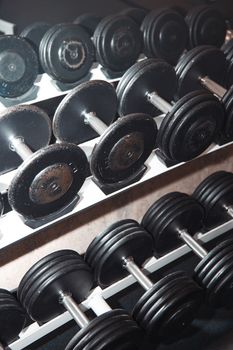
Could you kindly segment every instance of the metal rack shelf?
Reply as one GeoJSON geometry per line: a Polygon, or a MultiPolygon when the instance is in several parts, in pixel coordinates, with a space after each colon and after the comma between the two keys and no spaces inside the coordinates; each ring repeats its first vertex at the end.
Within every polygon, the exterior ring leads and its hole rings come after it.
{"type": "MultiPolygon", "coordinates": [[[[23,220],[21,218],[16,212],[12,211],[0,218],[0,250],[35,233],[43,230],[71,216],[76,215],[84,210],[120,193],[158,176],[184,164],[182,163],[176,165],[168,168],[159,160],[157,156],[153,153],[146,162],[147,170],[139,181],[112,193],[107,195],[93,182],[91,177],[87,178],[79,193],[80,197],[80,200],[72,211],[44,225],[34,229],[24,224],[23,220]]],[[[14,175],[15,171],[0,176],[0,192],[6,191],[11,180],[14,175]]],[[[80,145],[86,154],[90,154],[91,150],[98,139],[98,138],[80,145]]],[[[208,153],[211,153],[232,144],[232,142],[226,145],[220,146],[215,145],[210,147],[206,152],[201,155],[202,156],[208,153]]]]}
{"type": "MultiPolygon", "coordinates": [[[[72,319],[68,312],[65,312],[54,319],[41,326],[39,326],[36,322],[31,325],[21,333],[19,339],[9,345],[9,349],[14,350],[19,350],[23,349],[31,344],[36,341],[42,338],[61,326],[72,320],[72,319]]],[[[124,290],[136,282],[132,276],[129,276],[118,282],[103,290],[99,287],[95,288],[90,294],[88,298],[80,305],[83,311],[91,308],[93,301],[101,295],[105,300],[116,294],[124,290]]],[[[149,260],[144,267],[144,272],[147,274],[152,273],[160,269],[170,263],[176,260],[190,252],[190,248],[187,246],[183,246],[175,250],[158,259],[154,258],[154,257],[149,260]]],[[[200,233],[196,235],[200,242],[206,243],[211,241],[216,238],[219,237],[233,228],[233,219],[216,228],[204,234],[200,233]]]]}

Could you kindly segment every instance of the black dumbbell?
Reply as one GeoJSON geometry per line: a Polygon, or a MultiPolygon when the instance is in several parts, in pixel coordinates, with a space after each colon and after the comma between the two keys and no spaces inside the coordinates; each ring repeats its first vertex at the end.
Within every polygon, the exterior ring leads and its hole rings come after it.
{"type": "Polygon", "coordinates": [[[8,291],[4,289],[0,289],[0,341],[4,347],[5,346],[11,343],[16,340],[18,336],[24,328],[26,321],[26,313],[23,308],[13,295],[8,291]]]}
{"type": "MultiPolygon", "coordinates": [[[[23,29],[19,36],[25,39],[31,44],[37,55],[39,62],[39,49],[40,43],[44,35],[51,27],[51,25],[47,23],[43,22],[34,22],[23,29]]],[[[41,74],[44,72],[40,62],[39,63],[39,74],[41,74]]]]}
{"type": "Polygon", "coordinates": [[[39,49],[40,57],[40,61],[44,71],[54,79],[63,83],[75,83],[87,75],[94,61],[95,53],[93,44],[87,32],[81,27],[75,24],[59,24],[52,27],[46,32],[41,41],[39,49]]]}
{"type": "Polygon", "coordinates": [[[151,339],[168,337],[172,337],[179,333],[183,329],[192,321],[201,303],[202,295],[202,290],[182,272],[178,272],[172,273],[161,279],[154,284],[144,273],[141,269],[142,264],[147,260],[153,256],[153,242],[152,238],[135,220],[127,219],[114,223],[92,241],[87,250],[84,258],[93,269],[95,279],[99,285],[105,287],[123,278],[129,274],[133,276],[142,287],[146,291],[136,304],[132,313],[135,320],[144,328],[151,339]]]}
{"type": "Polygon", "coordinates": [[[225,83],[225,78],[227,75],[227,71],[228,65],[224,53],[219,49],[213,46],[199,46],[189,51],[181,57],[176,67],[176,71],[178,79],[178,94],[180,97],[192,91],[203,88],[215,94],[222,102],[225,108],[225,120],[223,126],[222,133],[226,139],[233,139],[233,87],[227,90],[223,87],[225,83]]]}
{"type": "Polygon", "coordinates": [[[216,8],[209,6],[198,6],[193,8],[187,13],[186,20],[187,24],[189,28],[189,47],[192,48],[196,46],[203,45],[213,45],[219,47],[224,43],[227,31],[227,27],[226,22],[222,15],[216,8]]]}
{"type": "Polygon", "coordinates": [[[118,112],[122,116],[130,113],[143,112],[155,117],[157,114],[157,122],[159,127],[157,139],[157,146],[167,159],[175,162],[186,161],[191,159],[202,153],[216,138],[224,122],[224,110],[220,102],[211,94],[200,91],[196,91],[188,94],[174,104],[166,102],[172,100],[177,88],[177,79],[175,71],[173,67],[161,59],[147,59],[137,63],[133,66],[125,73],[117,87],[117,93],[119,101],[119,108],[118,112]]]}
{"type": "Polygon", "coordinates": [[[224,44],[221,49],[224,53],[227,61],[227,71],[225,84],[229,89],[233,83],[233,41],[232,39],[224,43],[224,44]]]}
{"type": "Polygon", "coordinates": [[[37,56],[34,50],[30,44],[24,39],[17,36],[11,35],[2,35],[0,38],[0,96],[10,98],[14,98],[23,95],[29,91],[32,87],[37,77],[38,73],[38,61],[37,56]]]}
{"type": "Polygon", "coordinates": [[[196,280],[202,287],[206,289],[206,295],[209,303],[215,306],[227,306],[233,303],[232,295],[233,277],[233,240],[228,240],[220,244],[208,252],[192,237],[202,228],[205,213],[204,209],[196,199],[183,193],[177,192],[172,192],[162,197],[151,206],[144,216],[142,222],[142,226],[153,236],[155,249],[156,253],[161,254],[178,246],[183,243],[189,246],[192,250],[201,260],[195,268],[194,276],[196,280]]]}
{"type": "Polygon", "coordinates": [[[233,174],[229,172],[223,171],[219,171],[212,174],[205,179],[198,185],[193,194],[194,197],[204,206],[205,210],[205,217],[204,224],[208,229],[221,224],[233,218],[233,174]]]}
{"type": "Polygon", "coordinates": [[[177,63],[178,58],[180,57],[187,45],[188,39],[188,28],[185,21],[184,17],[177,11],[173,8],[162,8],[149,12],[142,22],[141,29],[143,33],[144,45],[144,52],[147,57],[155,57],[162,58],[168,62],[173,65],[177,63]]]}
{"type": "Polygon", "coordinates": [[[73,23],[77,24],[85,29],[91,37],[92,37],[95,30],[97,26],[102,19],[102,17],[94,13],[88,12],[90,13],[85,13],[81,15],[80,15],[75,19],[73,23]]]}
{"type": "Polygon", "coordinates": [[[47,146],[51,137],[51,126],[50,120],[46,113],[37,107],[28,105],[22,106],[18,106],[9,108],[0,114],[0,138],[1,150],[0,155],[1,173],[11,170],[22,162],[9,186],[8,193],[9,205],[19,213],[28,218],[36,218],[44,216],[57,211],[73,200],[81,187],[87,175],[87,160],[84,152],[77,146],[72,144],[64,143],[47,146]]]}
{"type": "Polygon", "coordinates": [[[38,322],[46,322],[67,310],[81,328],[81,329],[67,345],[66,350],[86,348],[91,350],[104,349],[136,349],[140,342],[141,332],[135,321],[131,320],[126,311],[120,309],[112,310],[102,297],[99,295],[98,299],[90,302],[91,306],[97,317],[90,321],[77,304],[87,297],[93,284],[93,277],[90,269],[77,252],[70,250],[62,250],[50,254],[43,258],[32,267],[25,275],[21,281],[18,290],[18,297],[32,319],[38,322]]]}
{"type": "Polygon", "coordinates": [[[156,125],[150,116],[141,113],[133,114],[117,120],[113,122],[116,117],[117,107],[117,98],[115,90],[113,86],[105,81],[97,80],[93,80],[84,83],[72,90],[63,100],[56,110],[53,121],[53,130],[54,134],[59,141],[67,141],[79,144],[98,136],[101,135],[100,139],[93,149],[90,159],[90,166],[93,176],[102,183],[107,184],[117,183],[132,178],[135,173],[137,173],[151,153],[155,146],[157,131],[156,125]]]}
{"type": "Polygon", "coordinates": [[[126,8],[119,13],[122,15],[127,16],[134,20],[140,27],[144,19],[148,12],[149,11],[144,8],[134,7],[128,7],[130,8],[126,8]]]}

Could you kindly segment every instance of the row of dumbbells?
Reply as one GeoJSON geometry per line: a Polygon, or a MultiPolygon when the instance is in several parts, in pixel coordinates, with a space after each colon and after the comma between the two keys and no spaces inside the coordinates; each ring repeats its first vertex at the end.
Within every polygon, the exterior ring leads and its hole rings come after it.
{"type": "Polygon", "coordinates": [[[222,143],[231,141],[233,136],[232,119],[232,87],[228,91],[215,82],[225,82],[228,65],[224,54],[221,50],[211,46],[201,46],[186,53],[179,62],[176,69],[161,59],[145,59],[132,66],[123,76],[116,89],[110,84],[104,81],[90,81],[81,84],[66,95],[57,108],[53,120],[53,129],[50,119],[46,113],[37,107],[28,105],[11,107],[0,114],[0,137],[2,150],[0,155],[1,173],[9,171],[21,164],[9,188],[8,195],[10,206],[26,218],[38,218],[60,210],[75,199],[88,174],[88,162],[85,153],[77,145],[101,135],[97,143],[92,150],[89,159],[91,173],[95,182],[107,193],[125,186],[137,180],[146,170],[144,164],[154,149],[168,165],[190,160],[203,152],[213,143],[222,143]],[[48,146],[51,138],[51,128],[58,143],[48,146]],[[175,95],[182,96],[176,102],[172,103],[175,95]],[[117,119],[117,111],[121,118],[117,119]],[[207,89],[216,93],[210,93],[207,89]]]}
{"type": "Polygon", "coordinates": [[[193,236],[205,227],[213,226],[216,222],[216,217],[220,218],[232,209],[233,197],[233,173],[221,171],[209,176],[197,187],[192,196],[178,192],[168,193],[153,204],[143,217],[141,224],[131,219],[121,220],[109,226],[91,242],[83,259],[76,251],[64,250],[55,252],[38,261],[25,275],[21,281],[17,292],[18,302],[6,291],[0,290],[1,324],[1,342],[12,341],[24,326],[25,316],[22,305],[31,319],[42,324],[52,319],[67,310],[81,328],[68,344],[66,350],[86,348],[93,349],[138,349],[143,338],[142,329],[151,342],[174,341],[198,314],[198,310],[204,301],[209,303],[212,307],[232,307],[233,257],[233,239],[223,241],[208,252],[193,236]],[[97,316],[90,321],[77,304],[87,298],[94,282],[103,289],[131,274],[145,291],[134,307],[131,317],[123,309],[112,310],[99,293],[94,293],[89,299],[89,305],[97,316]],[[182,271],[173,272],[153,282],[143,271],[142,267],[147,260],[155,255],[160,256],[185,243],[191,248],[200,260],[194,271],[193,280],[182,271]]]}
{"type": "Polygon", "coordinates": [[[227,27],[225,21],[220,13],[213,8],[204,6],[192,9],[187,15],[186,21],[180,12],[173,8],[164,8],[152,11],[147,14],[145,10],[133,8],[127,9],[121,13],[101,18],[93,14],[80,15],[73,24],[60,24],[52,26],[46,23],[36,23],[29,26],[18,36],[1,36],[0,41],[1,45],[0,96],[4,97],[13,98],[23,95],[31,89],[39,73],[46,72],[55,80],[66,84],[78,82],[89,73],[94,61],[99,62],[108,75],[120,75],[136,62],[140,54],[144,53],[147,57],[155,57],[164,59],[172,64],[176,64],[178,59],[186,47],[191,48],[198,45],[205,44],[220,46],[225,41],[227,27]]]}

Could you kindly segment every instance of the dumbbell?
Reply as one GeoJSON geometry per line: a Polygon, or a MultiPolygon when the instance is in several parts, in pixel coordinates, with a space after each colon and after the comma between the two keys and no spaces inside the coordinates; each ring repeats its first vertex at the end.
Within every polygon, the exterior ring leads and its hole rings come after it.
{"type": "Polygon", "coordinates": [[[178,58],[180,57],[187,45],[188,39],[188,28],[184,18],[176,9],[172,8],[161,8],[156,10],[149,12],[145,17],[142,23],[141,28],[143,34],[144,48],[144,52],[147,57],[163,58],[166,61],[173,65],[177,63],[178,58]]]}
{"type": "Polygon", "coordinates": [[[92,38],[92,36],[96,28],[100,21],[101,21],[102,17],[94,13],[88,12],[90,13],[85,13],[81,15],[80,15],[75,19],[73,23],[77,24],[85,29],[92,38]]]}
{"type": "Polygon", "coordinates": [[[46,32],[41,41],[39,49],[40,61],[44,71],[54,79],[63,83],[75,83],[87,75],[94,61],[95,52],[93,44],[87,32],[81,27],[75,24],[66,24],[59,24],[52,27],[46,32]]]}
{"type": "Polygon", "coordinates": [[[81,329],[72,339],[66,347],[66,350],[86,348],[91,350],[110,349],[137,349],[142,333],[137,325],[128,315],[126,311],[120,309],[112,310],[100,295],[97,300],[91,302],[91,307],[97,317],[90,321],[77,304],[87,297],[93,284],[93,277],[90,269],[83,259],[77,252],[70,250],[61,250],[52,253],[43,258],[35,264],[31,268],[24,276],[19,285],[18,292],[18,297],[32,319],[38,322],[44,323],[52,319],[67,310],[81,329]]]}
{"type": "Polygon", "coordinates": [[[38,61],[37,56],[31,45],[24,39],[17,36],[11,35],[2,35],[0,38],[0,96],[7,98],[14,98],[23,95],[29,91],[32,87],[37,77],[38,73],[38,61]]]}
{"type": "MultiPolygon", "coordinates": [[[[51,25],[47,23],[43,22],[34,22],[23,29],[19,36],[27,40],[31,45],[35,51],[39,60],[39,49],[40,43],[44,35],[51,27],[51,25]]],[[[44,73],[43,69],[40,63],[39,61],[39,64],[39,74],[40,74],[44,73]]]]}
{"type": "Polygon", "coordinates": [[[224,53],[227,61],[227,71],[225,84],[227,87],[228,89],[233,83],[233,40],[228,40],[221,48],[221,49],[224,53]]]}
{"type": "Polygon", "coordinates": [[[187,24],[189,28],[189,48],[193,48],[200,45],[213,45],[219,47],[224,43],[227,31],[227,27],[226,22],[221,13],[215,8],[211,6],[207,6],[197,6],[193,8],[187,13],[186,20],[187,24]]]}
{"type": "Polygon", "coordinates": [[[69,203],[75,198],[85,179],[87,174],[87,160],[83,151],[76,145],[65,143],[50,145],[48,146],[51,136],[51,124],[48,115],[42,110],[35,106],[23,105],[8,108],[8,109],[0,113],[0,142],[1,146],[0,159],[0,174],[9,171],[16,167],[23,161],[23,163],[19,166],[13,179],[10,184],[8,191],[8,198],[10,206],[19,213],[28,218],[35,218],[42,217],[55,212],[62,208],[69,203]]]}
{"type": "Polygon", "coordinates": [[[145,8],[140,7],[128,7],[130,8],[126,8],[119,13],[122,15],[127,16],[134,20],[140,27],[144,19],[148,12],[145,8]]]}
{"type": "Polygon", "coordinates": [[[155,202],[148,210],[145,214],[142,220],[142,226],[153,236],[155,249],[156,254],[162,254],[177,247],[183,243],[189,246],[192,250],[201,260],[195,268],[194,277],[198,284],[205,289],[207,298],[210,304],[214,306],[229,306],[233,301],[232,297],[233,275],[233,240],[226,240],[208,252],[193,236],[202,228],[205,213],[204,209],[196,199],[186,194],[178,192],[173,192],[165,195],[155,202]]]}
{"type": "Polygon", "coordinates": [[[18,336],[24,328],[26,321],[26,313],[23,308],[13,295],[13,294],[8,291],[4,289],[0,289],[0,343],[4,346],[11,343],[16,340],[18,336]]]}
{"type": "Polygon", "coordinates": [[[233,174],[229,172],[223,171],[219,171],[212,174],[205,179],[198,185],[193,194],[194,198],[195,198],[204,206],[205,210],[205,217],[204,224],[208,229],[221,224],[233,218],[233,174]]]}
{"type": "Polygon", "coordinates": [[[225,120],[222,131],[225,138],[229,139],[233,139],[233,87],[227,90],[223,87],[227,73],[227,67],[228,65],[224,53],[219,49],[213,46],[199,46],[189,51],[181,57],[176,67],[176,71],[178,79],[178,95],[181,97],[192,91],[203,88],[215,94],[222,102],[225,108],[225,120]]]}
{"type": "Polygon", "coordinates": [[[71,91],[62,101],[55,113],[53,120],[53,131],[56,138],[60,141],[67,141],[79,144],[101,135],[100,139],[93,149],[90,159],[90,168],[94,177],[104,184],[115,184],[131,178],[137,173],[151,153],[155,146],[157,131],[156,125],[150,116],[140,113],[129,115],[115,121],[117,109],[117,98],[115,90],[113,86],[105,81],[97,80],[93,80],[88,82],[83,83],[71,91]]]}
{"type": "MultiPolygon", "coordinates": [[[[108,16],[101,19],[93,32],[92,31],[93,40],[96,50],[96,59],[98,63],[100,63],[107,73],[120,73],[128,69],[131,65],[135,63],[142,51],[142,37],[139,25],[131,18],[125,15],[119,14],[108,16]]],[[[96,18],[94,14],[93,23],[96,18]]],[[[91,17],[89,17],[89,24],[91,20],[91,17]]],[[[80,24],[81,25],[80,21],[76,19],[80,24]]]]}
{"type": "Polygon", "coordinates": [[[203,152],[216,138],[224,122],[224,110],[220,102],[215,97],[208,93],[199,91],[192,92],[186,95],[173,105],[167,102],[172,100],[177,90],[177,79],[175,71],[173,67],[161,59],[146,59],[135,64],[124,74],[117,87],[117,92],[119,103],[119,107],[118,111],[121,116],[131,113],[139,112],[148,114],[155,117],[159,128],[157,138],[157,146],[163,154],[165,158],[174,162],[178,162],[190,160],[203,152]]]}
{"type": "Polygon", "coordinates": [[[133,317],[146,331],[149,338],[153,340],[160,338],[172,338],[188,325],[193,319],[201,303],[202,297],[202,290],[190,279],[186,276],[184,272],[177,272],[169,274],[154,283],[149,279],[141,269],[142,264],[147,260],[153,256],[153,239],[135,220],[127,219],[116,222],[110,226],[94,239],[87,249],[85,256],[85,260],[92,268],[94,273],[94,277],[98,285],[105,287],[123,278],[129,274],[133,276],[146,292],[142,296],[136,304],[132,313],[133,317]]]}

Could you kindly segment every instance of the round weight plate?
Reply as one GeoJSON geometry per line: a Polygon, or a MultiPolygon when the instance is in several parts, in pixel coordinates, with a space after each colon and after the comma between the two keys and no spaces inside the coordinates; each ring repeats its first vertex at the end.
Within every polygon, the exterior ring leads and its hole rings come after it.
{"type": "Polygon", "coordinates": [[[27,41],[22,38],[16,36],[10,35],[2,35],[0,38],[0,96],[5,97],[11,98],[18,97],[24,94],[30,90],[34,83],[37,77],[38,71],[38,61],[37,56],[31,45],[27,41]]]}
{"type": "MultiPolygon", "coordinates": [[[[41,22],[35,22],[24,28],[25,29],[21,32],[20,36],[28,41],[36,52],[38,59],[39,57],[39,49],[40,43],[44,35],[51,27],[51,25],[47,23],[41,22]]],[[[44,72],[40,62],[39,63],[39,74],[41,74],[44,72]]]]}
{"type": "Polygon", "coordinates": [[[92,113],[104,123],[106,127],[112,123],[116,115],[117,109],[117,98],[115,90],[111,84],[101,80],[92,80],[94,81],[85,82],[74,89],[62,100],[55,113],[53,120],[53,130],[54,134],[59,141],[67,141],[79,144],[99,136],[92,128],[92,127],[85,122],[85,113],[92,113]]]}
{"type": "Polygon", "coordinates": [[[226,114],[226,120],[224,128],[224,132],[227,138],[233,139],[233,86],[229,88],[229,89],[226,93],[222,99],[222,102],[225,108],[226,114]]]}
{"type": "Polygon", "coordinates": [[[163,113],[150,103],[147,98],[147,94],[155,92],[161,97],[169,102],[173,97],[176,91],[177,81],[174,68],[164,61],[157,59],[148,59],[145,65],[144,60],[134,64],[135,72],[137,68],[137,72],[133,77],[130,72],[126,72],[122,79],[124,79],[124,84],[118,85],[117,92],[119,100],[119,108],[118,113],[122,116],[132,113],[146,113],[153,116],[163,113]],[[169,80],[169,86],[167,83],[169,80]]]}
{"type": "Polygon", "coordinates": [[[211,271],[215,269],[216,265],[218,265],[224,257],[228,253],[233,251],[232,242],[231,243],[230,241],[229,246],[223,247],[221,247],[221,250],[218,246],[214,248],[216,249],[211,250],[203,260],[205,260],[202,264],[198,264],[198,276],[196,272],[197,269],[195,267],[195,272],[196,278],[202,286],[204,282],[203,282],[206,277],[211,271]],[[201,269],[200,267],[199,265],[201,265],[201,269]]]}
{"type": "Polygon", "coordinates": [[[134,20],[138,25],[139,26],[141,26],[141,24],[147,14],[147,10],[143,8],[129,7],[131,8],[127,8],[120,12],[121,15],[127,16],[134,20]]]}
{"type": "Polygon", "coordinates": [[[138,229],[137,232],[130,233],[126,236],[114,244],[107,248],[107,243],[105,246],[105,251],[99,260],[97,267],[96,265],[95,273],[96,279],[98,284],[104,286],[108,286],[117,281],[128,275],[128,273],[122,266],[122,259],[125,257],[131,257],[135,258],[137,266],[140,266],[150,257],[153,255],[153,245],[150,236],[142,229],[138,229]]]}
{"type": "Polygon", "coordinates": [[[45,278],[42,276],[37,280],[34,286],[34,292],[31,297],[30,300],[26,306],[28,312],[31,318],[39,322],[45,322],[61,313],[64,309],[59,300],[60,294],[62,292],[73,296],[74,300],[79,302],[86,297],[92,286],[93,282],[90,270],[79,263],[79,259],[77,259],[77,263],[70,264],[68,260],[58,264],[46,274],[45,278]]]}
{"type": "Polygon", "coordinates": [[[94,46],[87,32],[79,26],[75,24],[64,24],[60,25],[57,25],[51,28],[45,35],[45,36],[41,42],[40,49],[40,58],[42,66],[45,72],[52,76],[55,79],[65,83],[71,83],[79,81],[82,78],[89,72],[94,60],[94,46]]]}
{"type": "Polygon", "coordinates": [[[91,37],[92,36],[97,26],[101,20],[103,18],[93,13],[86,13],[77,17],[74,21],[75,24],[79,25],[85,29],[88,33],[91,37]]]}
{"type": "Polygon", "coordinates": [[[201,88],[206,89],[202,85],[200,79],[206,77],[206,76],[211,79],[218,84],[223,85],[225,77],[227,70],[227,64],[225,56],[223,52],[219,49],[215,47],[207,46],[202,46],[202,50],[195,50],[196,54],[192,55],[194,50],[187,52],[179,62],[176,68],[176,71],[178,75],[178,92],[179,96],[183,96],[188,93],[192,91],[197,90],[201,88]],[[183,69],[181,69],[182,60],[188,61],[189,63],[185,65],[183,69]],[[191,58],[189,61],[189,56],[191,58]]]}
{"type": "Polygon", "coordinates": [[[225,39],[227,29],[225,20],[220,12],[216,9],[212,7],[206,6],[200,6],[193,9],[188,13],[187,18],[190,30],[190,46],[192,47],[204,44],[214,45],[215,46],[220,47],[223,43],[225,39]]]}
{"type": "MultiPolygon", "coordinates": [[[[171,130],[171,134],[167,140],[169,147],[169,151],[168,155],[173,159],[179,162],[182,161],[187,161],[194,158],[204,152],[216,139],[224,123],[225,115],[223,107],[215,97],[203,100],[201,96],[189,101],[189,107],[186,103],[186,111],[184,105],[182,110],[177,111],[176,116],[173,120],[173,125],[170,124],[171,130]]],[[[171,110],[170,115],[174,114],[171,110]]]]}
{"type": "MultiPolygon", "coordinates": [[[[204,216],[204,209],[196,200],[189,196],[182,193],[180,193],[181,199],[178,204],[174,206],[170,206],[168,201],[166,207],[163,208],[164,212],[164,218],[161,219],[159,227],[150,226],[149,231],[154,237],[154,242],[155,251],[159,254],[171,249],[182,243],[178,236],[177,230],[185,230],[191,235],[196,233],[202,227],[202,223],[204,216]]],[[[167,201],[169,194],[159,199],[160,203],[165,199],[167,201]]],[[[159,211],[154,211],[155,218],[159,213],[159,211]]]]}
{"type": "Polygon", "coordinates": [[[73,144],[61,143],[48,146],[36,152],[18,168],[17,172],[9,187],[8,194],[8,199],[11,207],[19,213],[28,218],[39,218],[55,212],[61,209],[73,200],[82,186],[87,176],[87,159],[84,152],[77,146],[73,144]],[[36,183],[38,187],[36,188],[36,183]]]}
{"type": "Polygon", "coordinates": [[[206,269],[208,269],[208,266],[214,258],[214,257],[218,255],[220,251],[225,250],[223,249],[227,247],[233,245],[233,239],[229,239],[220,243],[209,252],[208,253],[198,264],[195,268],[195,273],[196,279],[202,279],[205,273],[206,269]]]}
{"type": "Polygon", "coordinates": [[[186,46],[188,38],[188,29],[183,17],[183,16],[173,9],[164,9],[150,12],[148,16],[148,22],[147,27],[145,24],[144,33],[144,38],[148,39],[143,41],[144,43],[146,52],[150,54],[150,57],[159,57],[164,59],[171,64],[175,64],[180,56],[184,50],[186,46]]]}
{"type": "Polygon", "coordinates": [[[93,259],[98,251],[102,248],[107,241],[112,238],[120,232],[121,232],[129,228],[134,227],[139,224],[134,220],[130,219],[125,219],[123,220],[122,220],[112,224],[108,227],[101,233],[97,236],[94,239],[90,244],[87,249],[85,255],[85,260],[88,264],[92,264],[93,259]]]}
{"type": "Polygon", "coordinates": [[[22,161],[18,154],[11,149],[10,137],[16,137],[21,138],[32,151],[33,152],[45,146],[50,142],[51,134],[51,123],[47,114],[42,110],[35,106],[30,105],[19,105],[17,106],[8,108],[4,111],[0,112],[0,142],[1,146],[0,159],[0,174],[12,170],[18,166],[22,161]]]}
{"type": "Polygon", "coordinates": [[[97,61],[104,67],[112,71],[121,72],[126,70],[135,63],[142,51],[142,37],[139,26],[129,17],[121,15],[106,16],[103,20],[101,20],[94,33],[93,39],[96,49],[97,61]]]}
{"type": "Polygon", "coordinates": [[[233,83],[233,65],[232,61],[233,51],[233,40],[229,40],[222,46],[222,50],[224,53],[226,57],[228,65],[226,80],[226,84],[227,88],[230,88],[233,83]]]}
{"type": "Polygon", "coordinates": [[[179,162],[190,160],[203,152],[214,142],[223,126],[225,115],[223,107],[216,97],[206,92],[196,91],[188,94],[180,99],[166,116],[163,121],[158,132],[157,142],[158,146],[166,156],[179,162]]]}
{"type": "Polygon", "coordinates": [[[179,271],[178,272],[172,273],[165,277],[162,277],[159,281],[154,284],[154,286],[144,293],[138,301],[135,306],[132,313],[133,317],[139,324],[143,322],[144,318],[155,304],[157,303],[164,294],[166,292],[171,289],[174,285],[176,285],[180,284],[183,280],[187,278],[184,273],[185,272],[179,271]]]}
{"type": "Polygon", "coordinates": [[[150,116],[143,114],[132,114],[127,116],[120,118],[111,125],[101,137],[97,145],[95,146],[90,159],[90,168],[93,176],[103,183],[117,183],[131,178],[138,172],[153,150],[156,144],[157,128],[156,124],[150,116]]]}
{"type": "Polygon", "coordinates": [[[0,340],[2,344],[6,345],[14,341],[18,336],[24,327],[26,322],[26,314],[17,302],[15,299],[15,305],[13,304],[8,305],[3,301],[0,302],[0,325],[1,333],[0,340]]]}

